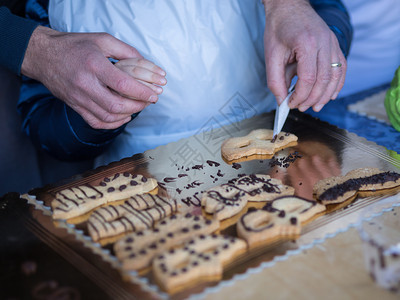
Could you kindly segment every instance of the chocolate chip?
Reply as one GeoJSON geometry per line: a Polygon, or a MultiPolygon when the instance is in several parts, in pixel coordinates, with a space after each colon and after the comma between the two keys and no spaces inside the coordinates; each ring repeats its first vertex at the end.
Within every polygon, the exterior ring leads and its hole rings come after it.
{"type": "Polygon", "coordinates": [[[189,229],[185,227],[184,228],[183,227],[181,231],[184,233],[190,232],[189,231],[189,229]]]}
{"type": "Polygon", "coordinates": [[[157,249],[157,245],[154,243],[150,245],[149,248],[152,249],[157,249]]]}
{"type": "Polygon", "coordinates": [[[297,218],[296,217],[292,217],[291,219],[290,217],[290,222],[292,225],[296,225],[297,223],[297,218]]]}
{"type": "Polygon", "coordinates": [[[195,230],[201,229],[201,226],[199,224],[195,224],[193,227],[194,231],[195,230]]]}
{"type": "Polygon", "coordinates": [[[137,233],[138,236],[143,236],[145,234],[141,231],[140,231],[138,232],[137,233]]]}
{"type": "Polygon", "coordinates": [[[159,231],[159,229],[158,228],[154,228],[153,231],[153,232],[158,233],[159,231]]]}
{"type": "Polygon", "coordinates": [[[192,216],[192,214],[191,213],[187,213],[185,216],[185,218],[191,218],[192,216]]]}
{"type": "Polygon", "coordinates": [[[187,271],[187,268],[183,268],[180,270],[184,273],[188,272],[187,271]]]}
{"type": "Polygon", "coordinates": [[[163,238],[162,238],[158,241],[162,244],[166,242],[167,241],[163,238]]]}
{"type": "Polygon", "coordinates": [[[284,212],[283,210],[279,212],[278,217],[283,218],[284,218],[286,214],[285,211],[284,212]]]}
{"type": "Polygon", "coordinates": [[[110,182],[110,179],[106,177],[106,178],[103,179],[104,182],[110,182]]]}
{"type": "Polygon", "coordinates": [[[219,253],[218,249],[217,251],[216,249],[213,253],[214,255],[218,255],[219,253]]]}
{"type": "Polygon", "coordinates": [[[131,180],[130,183],[131,186],[135,186],[138,185],[137,181],[133,180],[131,180]]]}
{"type": "Polygon", "coordinates": [[[194,221],[199,221],[200,219],[200,217],[199,216],[195,216],[194,219],[194,221]]]}
{"type": "Polygon", "coordinates": [[[198,266],[196,265],[200,264],[196,261],[192,262],[193,267],[194,266],[198,266]]]}
{"type": "Polygon", "coordinates": [[[122,191],[128,187],[126,185],[122,185],[119,187],[119,191],[122,191]]]}
{"type": "Polygon", "coordinates": [[[161,225],[165,225],[166,223],[166,221],[164,220],[160,222],[161,225]]]}
{"type": "Polygon", "coordinates": [[[143,176],[141,180],[143,182],[147,182],[147,178],[143,176]]]}
{"type": "Polygon", "coordinates": [[[104,186],[103,187],[107,185],[105,182],[100,182],[100,186],[104,186]]]}
{"type": "Polygon", "coordinates": [[[132,247],[128,246],[126,248],[125,246],[125,251],[129,251],[132,250],[132,247]]]}
{"type": "Polygon", "coordinates": [[[124,172],[123,175],[125,177],[129,177],[130,175],[130,173],[128,172],[124,172]]]}
{"type": "Polygon", "coordinates": [[[111,187],[107,189],[107,192],[110,193],[115,191],[115,188],[113,187],[111,187]]]}
{"type": "Polygon", "coordinates": [[[175,235],[171,232],[169,232],[167,235],[167,237],[171,238],[175,235]]]}
{"type": "Polygon", "coordinates": [[[169,252],[170,254],[174,254],[175,252],[175,250],[174,249],[170,249],[169,252]]]}
{"type": "Polygon", "coordinates": [[[146,250],[142,249],[139,253],[143,255],[144,255],[148,252],[146,250]]]}
{"type": "Polygon", "coordinates": [[[169,275],[173,276],[173,277],[178,275],[177,272],[173,271],[175,272],[173,272],[169,275]]]}
{"type": "Polygon", "coordinates": [[[129,258],[135,258],[137,256],[133,253],[129,255],[129,258]]]}

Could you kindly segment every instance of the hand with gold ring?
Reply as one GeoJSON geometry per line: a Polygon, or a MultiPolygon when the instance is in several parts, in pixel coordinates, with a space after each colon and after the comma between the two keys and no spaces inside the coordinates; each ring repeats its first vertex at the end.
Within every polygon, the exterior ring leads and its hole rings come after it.
{"type": "Polygon", "coordinates": [[[293,77],[298,76],[295,92],[293,93],[289,102],[289,106],[304,111],[311,107],[318,112],[327,102],[336,98],[344,83],[347,66],[346,60],[340,48],[339,43],[334,33],[318,15],[307,0],[293,0],[289,6],[285,1],[265,0],[264,2],[266,17],[266,22],[264,36],[264,46],[268,87],[276,97],[279,105],[286,96],[288,88],[293,77]]]}

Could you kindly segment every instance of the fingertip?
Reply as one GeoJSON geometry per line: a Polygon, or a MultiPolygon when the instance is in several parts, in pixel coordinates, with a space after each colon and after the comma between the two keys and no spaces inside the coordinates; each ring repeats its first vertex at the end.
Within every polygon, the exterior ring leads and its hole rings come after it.
{"type": "Polygon", "coordinates": [[[302,112],[306,111],[309,107],[310,106],[301,106],[297,109],[302,112]]]}
{"type": "Polygon", "coordinates": [[[148,101],[152,103],[156,103],[158,100],[158,96],[156,95],[151,95],[148,99],[148,101]]]}
{"type": "Polygon", "coordinates": [[[316,112],[318,112],[322,109],[324,105],[320,104],[317,104],[313,106],[313,110],[316,112]]]}

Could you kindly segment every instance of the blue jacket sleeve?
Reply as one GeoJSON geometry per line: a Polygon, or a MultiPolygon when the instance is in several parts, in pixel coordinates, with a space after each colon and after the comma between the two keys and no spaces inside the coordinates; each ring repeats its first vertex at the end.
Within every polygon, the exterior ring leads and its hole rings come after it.
{"type": "MultiPolygon", "coordinates": [[[[125,126],[112,130],[102,130],[94,129],[87,124],[81,116],[63,102],[52,95],[52,93],[41,83],[23,75],[18,106],[18,110],[22,118],[22,126],[23,130],[30,138],[36,147],[45,151],[51,155],[61,160],[77,160],[93,158],[103,152],[123,130],[125,126]]],[[[27,0],[26,11],[27,17],[33,19],[41,25],[48,27],[47,0],[27,0]]],[[[136,117],[136,113],[132,117],[136,117]]]]}
{"type": "Polygon", "coordinates": [[[26,49],[33,31],[38,25],[38,23],[31,20],[19,17],[14,15],[5,7],[0,7],[0,65],[8,69],[14,73],[20,76],[20,71],[26,49]]]}
{"type": "Polygon", "coordinates": [[[310,3],[315,10],[318,14],[327,24],[337,37],[340,47],[345,57],[349,54],[352,39],[353,35],[353,30],[350,18],[346,8],[343,3],[339,0],[310,0],[310,3]]]}
{"type": "MultiPolygon", "coordinates": [[[[23,76],[23,81],[20,93],[20,101],[18,105],[18,109],[21,115],[23,122],[22,126],[25,133],[29,136],[36,147],[44,150],[53,156],[61,160],[79,160],[93,158],[103,152],[123,130],[125,125],[113,130],[104,130],[94,129],[87,124],[81,116],[63,102],[55,98],[45,86],[34,80],[23,76]]],[[[134,113],[133,118],[138,115],[134,113]]]]}

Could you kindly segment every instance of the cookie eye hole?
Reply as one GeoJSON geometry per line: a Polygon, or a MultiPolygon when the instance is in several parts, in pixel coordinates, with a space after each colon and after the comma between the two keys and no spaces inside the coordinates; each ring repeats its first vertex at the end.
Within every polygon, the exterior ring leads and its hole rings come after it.
{"type": "Polygon", "coordinates": [[[248,146],[249,146],[250,142],[248,141],[245,142],[245,143],[238,146],[238,148],[244,148],[248,146]]]}
{"type": "Polygon", "coordinates": [[[251,227],[255,230],[262,230],[267,229],[274,226],[273,222],[273,218],[268,214],[265,214],[263,217],[256,219],[251,227]]]}

